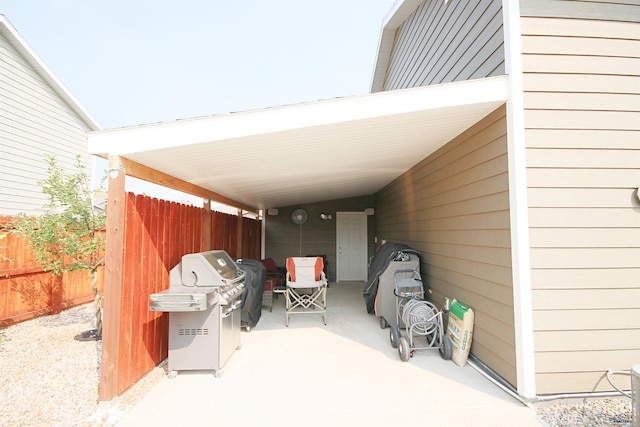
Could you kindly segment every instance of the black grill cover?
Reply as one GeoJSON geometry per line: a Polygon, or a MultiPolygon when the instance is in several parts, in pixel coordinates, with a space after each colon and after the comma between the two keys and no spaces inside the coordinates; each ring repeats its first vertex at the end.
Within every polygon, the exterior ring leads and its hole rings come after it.
{"type": "Polygon", "coordinates": [[[379,247],[370,264],[369,271],[368,280],[363,291],[363,295],[368,313],[374,313],[376,295],[377,295],[379,277],[386,269],[391,261],[401,252],[412,253],[416,254],[422,263],[420,252],[404,244],[388,242],[379,247]]]}
{"type": "Polygon", "coordinates": [[[242,297],[241,314],[241,326],[251,328],[255,327],[261,317],[262,301],[266,279],[266,270],[261,261],[250,259],[242,258],[235,261],[238,268],[245,272],[245,292],[242,297]]]}

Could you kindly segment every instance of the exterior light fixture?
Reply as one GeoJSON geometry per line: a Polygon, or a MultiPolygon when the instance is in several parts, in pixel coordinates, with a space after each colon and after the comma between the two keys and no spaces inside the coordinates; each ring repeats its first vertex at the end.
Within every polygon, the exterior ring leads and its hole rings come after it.
{"type": "Polygon", "coordinates": [[[109,160],[109,165],[108,174],[111,179],[115,179],[119,177],[120,172],[126,172],[124,164],[123,164],[119,162],[112,161],[111,157],[109,160]]]}
{"type": "Polygon", "coordinates": [[[122,166],[121,168],[115,169],[110,169],[108,172],[110,178],[114,179],[118,178],[119,175],[121,170],[124,171],[124,167],[122,166]]]}

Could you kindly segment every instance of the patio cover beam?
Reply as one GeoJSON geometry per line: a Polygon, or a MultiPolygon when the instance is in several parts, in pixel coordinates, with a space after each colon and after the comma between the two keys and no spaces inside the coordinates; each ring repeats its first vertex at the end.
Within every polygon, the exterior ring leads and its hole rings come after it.
{"type": "Polygon", "coordinates": [[[212,191],[185,181],[152,168],[141,164],[122,156],[118,156],[124,168],[127,175],[182,192],[208,200],[221,203],[227,205],[253,213],[258,213],[258,209],[224,196],[212,191]]]}

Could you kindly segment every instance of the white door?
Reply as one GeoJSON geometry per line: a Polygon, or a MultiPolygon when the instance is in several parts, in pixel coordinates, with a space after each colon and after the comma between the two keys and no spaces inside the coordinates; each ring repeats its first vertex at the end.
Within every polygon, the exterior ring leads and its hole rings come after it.
{"type": "Polygon", "coordinates": [[[337,281],[363,281],[367,279],[367,215],[363,212],[337,212],[337,281]]]}

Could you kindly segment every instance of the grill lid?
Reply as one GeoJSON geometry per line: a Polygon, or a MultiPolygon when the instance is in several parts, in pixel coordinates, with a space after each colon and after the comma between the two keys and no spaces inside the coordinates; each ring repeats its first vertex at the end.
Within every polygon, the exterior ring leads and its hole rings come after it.
{"type": "Polygon", "coordinates": [[[213,250],[205,252],[187,254],[182,257],[181,266],[182,285],[187,286],[202,287],[219,286],[224,285],[241,280],[244,276],[244,272],[238,268],[229,255],[223,250],[213,250]]]}

